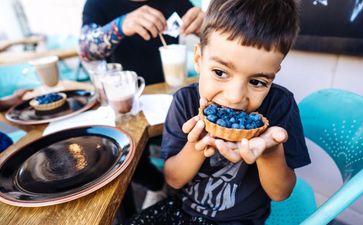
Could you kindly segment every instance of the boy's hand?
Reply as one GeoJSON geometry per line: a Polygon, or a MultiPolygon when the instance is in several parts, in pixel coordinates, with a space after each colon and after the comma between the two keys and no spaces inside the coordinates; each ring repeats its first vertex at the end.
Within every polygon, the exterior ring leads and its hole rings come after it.
{"type": "MultiPolygon", "coordinates": [[[[205,129],[205,125],[203,121],[198,117],[200,116],[195,116],[184,123],[182,128],[183,132],[188,134],[188,142],[195,143],[195,149],[198,151],[204,151],[204,156],[209,157],[213,155],[215,151],[215,139],[211,137],[206,133],[205,129]]],[[[207,100],[205,98],[201,98],[200,101],[200,106],[203,107],[207,104],[207,100]]]]}
{"type": "Polygon", "coordinates": [[[197,7],[192,7],[194,8],[189,9],[182,18],[183,24],[181,28],[181,34],[185,36],[192,33],[199,35],[201,26],[204,18],[204,13],[201,9],[197,7]]]}
{"type": "Polygon", "coordinates": [[[251,140],[244,139],[240,142],[226,142],[219,139],[214,142],[216,146],[221,155],[222,155],[228,160],[234,163],[244,160],[247,164],[251,164],[255,163],[258,158],[263,154],[268,154],[272,152],[276,146],[285,142],[288,137],[287,133],[284,128],[278,127],[269,127],[261,136],[250,139],[251,140]]]}
{"type": "Polygon", "coordinates": [[[146,40],[150,40],[151,36],[154,38],[166,28],[166,20],[162,13],[155,9],[145,5],[127,14],[122,24],[122,31],[126,36],[130,36],[135,34],[139,34],[142,38],[146,40]]]}

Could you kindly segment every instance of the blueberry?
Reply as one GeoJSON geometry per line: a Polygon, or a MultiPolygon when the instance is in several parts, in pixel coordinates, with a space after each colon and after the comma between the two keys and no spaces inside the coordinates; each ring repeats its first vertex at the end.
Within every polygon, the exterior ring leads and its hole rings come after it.
{"type": "Polygon", "coordinates": [[[248,129],[253,129],[252,125],[250,124],[246,124],[245,128],[248,129]]]}
{"type": "Polygon", "coordinates": [[[248,115],[244,112],[240,112],[238,115],[239,118],[244,118],[248,115]]]}
{"type": "Polygon", "coordinates": [[[214,105],[210,105],[204,109],[204,114],[207,115],[216,115],[217,113],[217,107],[214,105]]]}
{"type": "Polygon", "coordinates": [[[216,115],[208,115],[207,118],[208,120],[214,123],[215,123],[218,118],[216,115]]]}
{"type": "Polygon", "coordinates": [[[226,127],[227,124],[226,124],[225,120],[221,119],[218,119],[216,122],[219,126],[226,127]]]}
{"type": "Polygon", "coordinates": [[[254,129],[263,126],[263,123],[260,115],[255,113],[247,114],[246,112],[240,111],[236,111],[230,108],[222,107],[218,107],[215,105],[210,105],[203,111],[209,121],[213,122],[220,126],[228,128],[239,129],[254,129]]]}
{"type": "Polygon", "coordinates": [[[57,93],[50,93],[48,94],[42,95],[35,98],[38,103],[41,104],[48,104],[59,100],[63,97],[57,93]]]}
{"type": "Polygon", "coordinates": [[[256,121],[260,120],[260,116],[257,114],[250,114],[250,116],[249,116],[251,120],[256,121]]]}
{"type": "Polygon", "coordinates": [[[233,123],[231,127],[231,128],[238,129],[240,128],[239,124],[237,123],[233,123]]]}
{"type": "Polygon", "coordinates": [[[226,124],[226,126],[224,127],[231,128],[232,124],[233,123],[230,123],[228,118],[226,119],[224,119],[224,120],[226,124]]]}
{"type": "Polygon", "coordinates": [[[256,121],[255,120],[256,127],[260,127],[263,126],[263,122],[260,120],[256,121]]]}
{"type": "Polygon", "coordinates": [[[239,125],[240,124],[244,124],[245,120],[245,118],[238,118],[239,125]]]}
{"type": "Polygon", "coordinates": [[[224,111],[219,108],[217,112],[217,116],[220,117],[222,117],[224,115],[224,111]]]}
{"type": "Polygon", "coordinates": [[[223,115],[221,118],[226,121],[229,121],[230,118],[229,115],[223,115]]]}

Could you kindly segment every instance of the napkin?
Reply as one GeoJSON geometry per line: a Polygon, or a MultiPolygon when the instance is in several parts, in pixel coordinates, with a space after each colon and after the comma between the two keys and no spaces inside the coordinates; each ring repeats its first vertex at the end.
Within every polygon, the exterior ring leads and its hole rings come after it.
{"type": "Polygon", "coordinates": [[[142,110],[149,124],[152,125],[160,124],[164,123],[167,115],[168,110],[172,101],[173,97],[172,95],[164,94],[154,94],[150,95],[143,95],[139,98],[142,104],[142,110]]]}
{"type": "Polygon", "coordinates": [[[180,35],[180,28],[182,25],[182,20],[179,15],[175,12],[167,19],[167,30],[166,30],[162,33],[171,36],[175,38],[180,35]]]}
{"type": "Polygon", "coordinates": [[[95,110],[90,110],[79,114],[75,116],[57,121],[51,122],[43,132],[43,136],[58,131],[66,129],[80,126],[97,125],[102,125],[115,126],[115,114],[111,107],[107,106],[102,106],[95,110]]]}

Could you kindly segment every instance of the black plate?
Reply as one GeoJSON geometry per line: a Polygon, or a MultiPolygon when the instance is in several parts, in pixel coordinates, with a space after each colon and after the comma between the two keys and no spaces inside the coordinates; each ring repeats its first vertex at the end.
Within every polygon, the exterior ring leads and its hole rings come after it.
{"type": "Polygon", "coordinates": [[[37,111],[28,104],[31,100],[27,100],[22,103],[11,108],[5,115],[8,120],[15,123],[27,125],[47,123],[69,117],[84,111],[90,108],[96,103],[97,97],[94,91],[84,90],[74,90],[70,91],[61,91],[67,95],[67,100],[65,104],[61,107],[54,110],[45,112],[41,112],[37,111]]]}
{"type": "Polygon", "coordinates": [[[102,126],[85,126],[66,130],[54,133],[43,137],[25,146],[0,160],[0,201],[17,206],[34,207],[58,204],[72,200],[86,195],[104,186],[115,178],[127,167],[134,155],[135,150],[134,145],[129,135],[123,131],[114,127],[102,126]]]}

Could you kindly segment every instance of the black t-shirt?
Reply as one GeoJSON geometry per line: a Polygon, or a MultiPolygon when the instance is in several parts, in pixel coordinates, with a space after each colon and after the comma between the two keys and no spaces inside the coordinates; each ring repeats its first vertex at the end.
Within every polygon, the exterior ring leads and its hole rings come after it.
{"type": "MultiPolygon", "coordinates": [[[[179,195],[183,203],[183,208],[188,214],[203,216],[207,218],[223,224],[263,224],[270,212],[270,200],[260,183],[256,164],[248,165],[242,162],[234,164],[229,162],[218,153],[213,156],[206,159],[197,175],[189,183],[179,190],[179,195]]],[[[290,168],[295,168],[310,164],[310,159],[307,151],[298,108],[292,93],[279,85],[273,84],[270,91],[257,111],[265,116],[269,121],[271,126],[280,126],[287,130],[289,136],[288,140],[284,145],[285,156],[287,163],[290,168]]],[[[194,84],[181,89],[175,93],[164,127],[163,139],[161,149],[162,156],[165,160],[176,154],[183,148],[187,141],[187,135],[183,133],[181,127],[190,118],[198,114],[199,102],[198,84],[194,84]]]]}
{"type": "MultiPolygon", "coordinates": [[[[132,36],[123,38],[115,51],[107,60],[109,62],[120,62],[125,70],[131,70],[136,71],[138,75],[143,77],[148,85],[164,81],[159,51],[158,49],[162,44],[159,37],[146,41],[140,36],[136,34],[132,36]]],[[[103,26],[120,16],[124,15],[144,5],[147,5],[158,10],[163,13],[164,16],[167,20],[173,12],[177,12],[181,18],[193,5],[187,0],[153,0],[137,2],[126,0],[87,0],[83,12],[83,25],[94,23],[98,25],[103,26]]],[[[167,44],[178,43],[178,39],[164,34],[167,44]]]]}

